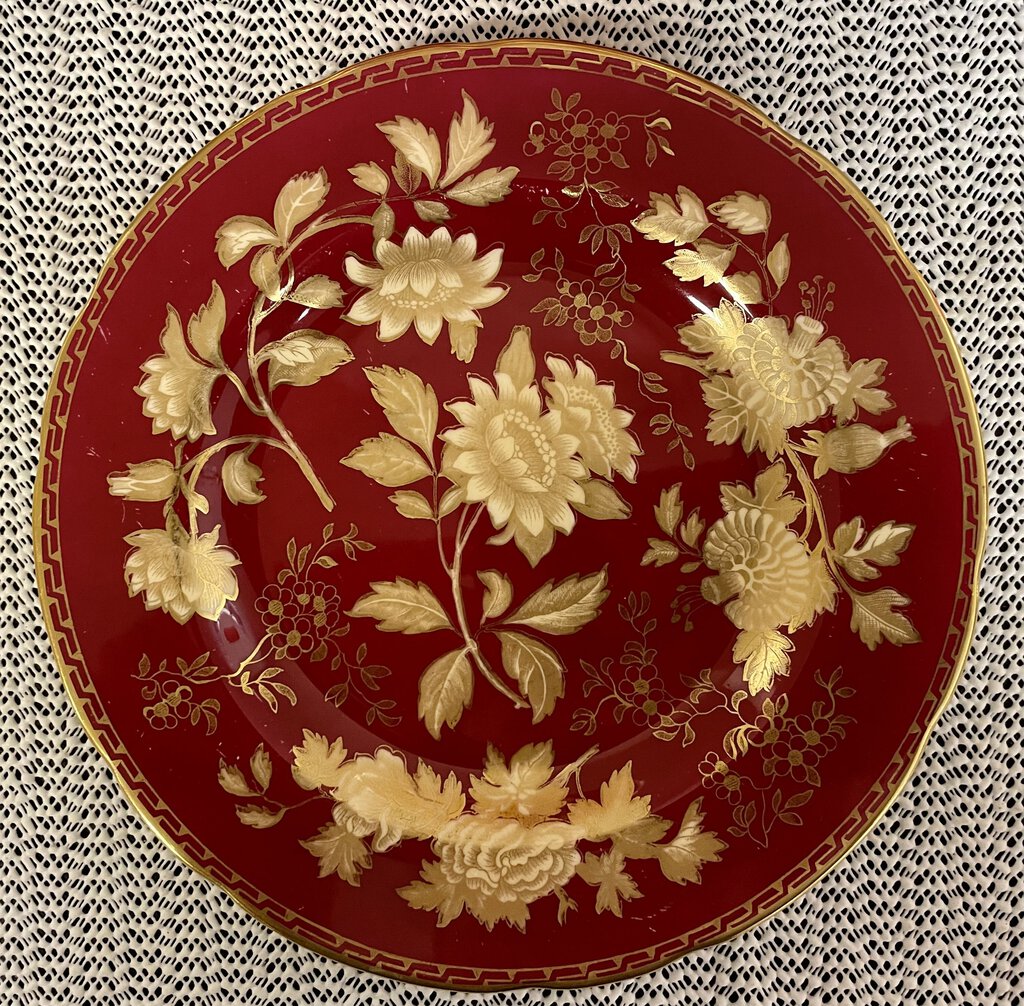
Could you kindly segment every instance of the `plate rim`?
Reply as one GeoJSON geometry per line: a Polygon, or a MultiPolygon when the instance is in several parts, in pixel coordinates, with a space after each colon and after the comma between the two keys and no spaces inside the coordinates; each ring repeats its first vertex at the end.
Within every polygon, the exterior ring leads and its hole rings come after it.
{"type": "MultiPolygon", "coordinates": [[[[226,893],[250,916],[299,946],[362,971],[413,984],[450,990],[485,992],[531,987],[580,988],[626,980],[660,969],[689,954],[722,943],[767,921],[803,896],[848,857],[876,828],[916,774],[933,730],[950,703],[965,670],[977,626],[980,579],[987,541],[989,489],[980,417],[958,343],[933,290],[901,246],[887,220],[843,170],[788,131],[759,108],[725,88],[673,65],[610,47],[543,37],[515,37],[475,42],[444,42],[414,46],[351,62],[334,73],[278,95],[224,129],[171,174],[148,199],[106,255],[91,290],[56,353],[41,414],[38,463],[33,493],[32,522],[35,586],[53,658],[68,697],[90,742],[99,752],[134,811],[181,862],[226,893]],[[925,309],[934,315],[939,336],[952,364],[954,383],[962,395],[970,450],[976,469],[976,486],[965,476],[958,487],[965,498],[972,491],[976,497],[976,548],[972,557],[963,552],[960,563],[971,561],[972,568],[963,589],[969,589],[962,632],[949,677],[926,723],[913,725],[918,734],[911,753],[892,781],[875,780],[887,792],[884,800],[852,831],[853,836],[836,843],[840,852],[816,866],[806,880],[783,892],[778,902],[726,928],[716,936],[637,967],[621,967],[624,957],[654,952],[658,945],[614,958],[565,965],[581,970],[579,978],[553,979],[539,973],[561,970],[562,966],[481,969],[402,958],[411,967],[408,973],[374,964],[319,944],[272,917],[229,883],[246,879],[225,869],[231,879],[221,879],[185,850],[148,808],[102,742],[86,711],[86,702],[76,690],[72,669],[64,658],[60,644],[65,637],[50,614],[56,599],[47,589],[46,570],[60,561],[43,554],[43,504],[48,494],[46,444],[56,423],[52,415],[63,365],[70,359],[68,350],[127,242],[146,235],[137,229],[171,189],[218,146],[274,109],[318,89],[329,89],[336,81],[402,60],[419,58],[429,61],[442,54],[499,53],[507,49],[558,51],[599,61],[619,58],[635,70],[649,69],[670,80],[686,81],[727,102],[788,142],[838,184],[889,242],[893,255],[923,297],[925,309]],[[435,979],[411,969],[418,964],[444,973],[472,971],[474,981],[435,979]],[[593,969],[617,963],[614,971],[592,974],[593,969]],[[506,978],[490,981],[482,977],[500,973],[506,978]]],[[[832,842],[850,820],[849,815],[831,836],[832,842]]],[[[53,481],[52,500],[56,504],[59,479],[53,481]]],[[[382,957],[395,956],[367,947],[382,957]]]]}

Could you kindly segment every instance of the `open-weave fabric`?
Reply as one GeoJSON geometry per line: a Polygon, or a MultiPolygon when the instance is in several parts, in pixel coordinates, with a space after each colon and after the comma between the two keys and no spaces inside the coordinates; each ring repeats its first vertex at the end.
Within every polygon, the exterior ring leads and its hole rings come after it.
{"type": "Polygon", "coordinates": [[[32,570],[31,501],[40,413],[52,362],[110,247],[162,180],[219,131],[275,95],[369,56],[423,42],[539,35],[604,43],[677,65],[740,93],[847,171],[879,207],[937,293],[961,344],[985,426],[993,501],[978,634],[964,678],[912,782],[875,833],[811,893],[756,930],[634,981],[587,991],[521,991],[491,998],[520,1003],[1009,1003],[1024,995],[1021,796],[1021,565],[1024,560],[1024,366],[1021,341],[1024,235],[1022,217],[1021,10],[1018,4],[903,2],[797,4],[744,0],[691,3],[356,3],[298,2],[49,4],[0,5],[2,32],[3,287],[3,464],[0,602],[4,680],[0,693],[0,1002],[47,1004],[438,1003],[464,998],[361,974],[301,949],[252,920],[222,893],[181,865],[132,812],[65,699],[39,617],[32,570]]]}

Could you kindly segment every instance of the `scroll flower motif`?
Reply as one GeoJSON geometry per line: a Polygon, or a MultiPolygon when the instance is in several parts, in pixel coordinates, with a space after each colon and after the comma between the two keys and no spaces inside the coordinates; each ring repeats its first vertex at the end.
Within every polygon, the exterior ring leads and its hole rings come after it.
{"type": "Polygon", "coordinates": [[[469,232],[453,240],[447,228],[437,228],[428,238],[413,226],[406,234],[401,244],[385,239],[378,241],[374,249],[375,266],[365,264],[353,256],[346,258],[345,269],[350,280],[369,289],[350,307],[349,318],[359,324],[379,323],[378,338],[385,342],[399,339],[413,325],[424,343],[433,344],[440,333],[442,322],[447,322],[453,350],[468,362],[472,357],[476,342],[476,330],[483,325],[477,310],[492,306],[502,299],[507,291],[503,286],[487,286],[497,276],[502,260],[502,248],[497,248],[476,259],[476,237],[469,232]]]}
{"type": "Polygon", "coordinates": [[[705,578],[701,586],[702,595],[713,604],[724,604],[727,617],[740,629],[763,632],[785,625],[794,628],[808,623],[821,610],[831,605],[835,589],[825,570],[821,557],[809,552],[801,539],[781,521],[769,513],[749,507],[741,507],[728,513],[709,528],[704,545],[704,562],[718,574],[705,578]]]}
{"type": "Polygon", "coordinates": [[[168,313],[161,339],[162,355],[152,357],[142,365],[145,378],[135,390],[144,398],[143,414],[152,419],[153,434],[160,434],[169,430],[175,438],[185,437],[191,442],[203,435],[216,434],[210,411],[210,395],[213,384],[220,372],[204,363],[192,355],[186,345],[180,317],[172,306],[168,305],[168,313]]]}
{"type": "Polygon", "coordinates": [[[218,545],[220,525],[207,534],[190,535],[172,514],[165,529],[142,529],[126,536],[125,541],[134,547],[125,564],[125,577],[131,597],[143,592],[146,610],[159,608],[171,615],[178,623],[183,624],[196,614],[213,621],[218,619],[228,601],[237,599],[239,587],[233,568],[241,562],[232,550],[218,545]]]}
{"type": "Polygon", "coordinates": [[[780,452],[786,430],[816,421],[841,400],[850,382],[844,350],[834,338],[821,339],[824,329],[821,323],[805,316],[798,316],[791,332],[782,317],[759,318],[745,325],[736,340],[730,359],[731,377],[717,375],[702,385],[707,403],[712,410],[708,426],[710,439],[716,443],[733,443],[742,436],[744,448],[748,453],[759,448],[773,458],[780,452]]]}

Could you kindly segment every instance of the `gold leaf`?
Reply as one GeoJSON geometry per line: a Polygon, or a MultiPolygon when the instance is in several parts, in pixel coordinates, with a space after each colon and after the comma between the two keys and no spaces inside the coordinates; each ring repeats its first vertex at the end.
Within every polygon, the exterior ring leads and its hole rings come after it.
{"type": "Polygon", "coordinates": [[[381,631],[408,634],[423,633],[451,627],[449,618],[438,600],[429,587],[421,582],[415,583],[403,578],[392,581],[378,581],[370,584],[371,592],[361,597],[347,614],[351,617],[369,617],[377,620],[377,628],[381,631]]]}
{"type": "Polygon", "coordinates": [[[633,879],[624,870],[624,857],[617,849],[599,856],[587,852],[583,862],[577,866],[577,875],[587,883],[598,888],[595,904],[596,913],[600,915],[603,911],[609,911],[618,918],[622,917],[621,901],[643,897],[633,879]]]}
{"type": "Polygon", "coordinates": [[[199,356],[212,365],[222,367],[224,363],[220,342],[225,327],[226,311],[224,296],[220,286],[214,281],[209,300],[191,318],[188,325],[188,340],[199,356]]]}
{"type": "Polygon", "coordinates": [[[776,285],[777,289],[781,289],[787,280],[789,275],[791,264],[791,258],[788,246],[788,234],[784,234],[774,245],[768,255],[766,263],[769,272],[776,285]]]}
{"type": "Polygon", "coordinates": [[[385,135],[397,151],[401,153],[410,164],[426,176],[432,188],[437,181],[441,167],[441,155],[438,139],[433,129],[428,130],[420,121],[397,115],[394,120],[378,124],[377,128],[385,135]]]}
{"type": "Polygon", "coordinates": [[[226,268],[234,265],[254,248],[264,245],[280,245],[279,237],[269,223],[259,217],[240,215],[229,218],[217,231],[215,237],[215,250],[222,265],[226,268]]]}
{"type": "Polygon", "coordinates": [[[452,513],[465,500],[465,491],[462,486],[454,485],[444,492],[439,502],[438,509],[438,516],[442,518],[452,513]]]}
{"type": "Polygon", "coordinates": [[[498,356],[495,369],[496,375],[500,373],[508,376],[518,390],[526,389],[535,379],[536,363],[531,344],[531,330],[525,326],[515,326],[509,340],[498,356]]]}
{"type": "Polygon", "coordinates": [[[841,423],[848,422],[856,417],[859,407],[876,415],[892,407],[893,403],[888,393],[879,387],[883,382],[887,361],[883,359],[859,359],[849,366],[848,383],[839,401],[834,408],[836,417],[841,423]]]}
{"type": "Polygon", "coordinates": [[[271,300],[276,302],[281,299],[281,286],[278,266],[273,248],[267,247],[258,252],[251,260],[249,270],[251,280],[256,287],[271,300]]]}
{"type": "Polygon", "coordinates": [[[302,329],[289,334],[283,339],[264,347],[259,356],[269,360],[268,373],[269,385],[272,389],[281,384],[296,386],[310,386],[355,358],[347,342],[312,329],[302,329]]]}
{"type": "Polygon", "coordinates": [[[889,587],[866,594],[852,590],[848,591],[853,607],[851,629],[857,633],[869,650],[874,650],[883,639],[897,645],[901,645],[919,642],[921,637],[909,619],[898,610],[911,603],[909,598],[889,587]]]}
{"type": "Polygon", "coordinates": [[[338,282],[324,275],[314,275],[300,282],[288,295],[288,300],[306,307],[325,309],[339,307],[343,304],[344,298],[343,290],[338,282]]]}
{"type": "Polygon", "coordinates": [[[680,532],[680,536],[683,542],[691,548],[695,546],[705,526],[699,515],[699,509],[692,511],[680,532]]]}
{"type": "Polygon", "coordinates": [[[458,779],[451,772],[444,781],[429,767],[421,762],[415,776],[410,774],[403,759],[388,748],[379,748],[373,756],[361,755],[344,763],[333,795],[338,804],[370,826],[375,833],[373,846],[376,851],[383,851],[405,838],[432,840],[445,824],[459,816],[465,807],[465,797],[458,779]]]}
{"type": "Polygon", "coordinates": [[[391,495],[389,499],[396,507],[399,513],[404,517],[411,519],[425,519],[432,520],[434,516],[432,507],[428,500],[421,494],[414,491],[402,490],[391,495]]]}
{"type": "Polygon", "coordinates": [[[235,807],[235,813],[241,823],[256,829],[265,829],[276,825],[282,818],[285,812],[285,807],[279,808],[276,812],[258,805],[249,804],[235,807]]]}
{"type": "Polygon", "coordinates": [[[291,769],[294,780],[304,790],[325,789],[333,789],[338,783],[340,769],[345,760],[347,752],[340,737],[329,743],[325,736],[308,729],[303,729],[303,743],[291,749],[293,761],[291,769]]]}
{"type": "Polygon", "coordinates": [[[731,444],[741,439],[744,451],[748,454],[760,449],[773,459],[781,453],[785,443],[786,431],[781,421],[774,415],[764,416],[750,408],[735,379],[721,374],[715,374],[708,380],[702,382],[701,386],[705,402],[711,411],[707,427],[709,442],[716,444],[731,444]]]}
{"type": "Polygon", "coordinates": [[[249,450],[243,449],[232,453],[224,460],[221,470],[221,480],[228,499],[235,505],[254,505],[264,501],[267,497],[257,487],[263,476],[262,470],[249,459],[249,450]]]}
{"type": "Polygon", "coordinates": [[[462,715],[463,711],[471,705],[473,690],[473,672],[464,648],[449,652],[432,662],[422,674],[419,684],[418,715],[431,735],[439,741],[442,726],[455,727],[462,715]]]}
{"type": "Polygon", "coordinates": [[[291,178],[282,188],[275,203],[274,214],[274,225],[281,242],[286,244],[290,239],[294,228],[320,209],[323,205],[330,187],[325,170],[321,168],[314,172],[302,173],[291,178]]]}
{"type": "Polygon", "coordinates": [[[313,855],[319,862],[319,878],[335,875],[353,886],[359,886],[361,872],[370,867],[372,857],[370,851],[363,840],[340,825],[323,825],[316,834],[308,840],[300,840],[299,844],[313,855]]]}
{"type": "Polygon", "coordinates": [[[587,576],[572,575],[556,584],[550,580],[528,597],[506,621],[512,624],[518,624],[551,634],[562,635],[574,633],[597,617],[601,605],[608,596],[606,568],[587,576]]]}
{"type": "Polygon", "coordinates": [[[722,279],[721,284],[736,302],[748,305],[754,305],[762,303],[764,299],[760,277],[754,272],[736,272],[722,279]]]}
{"type": "Polygon", "coordinates": [[[694,316],[690,324],[678,329],[680,341],[695,353],[708,354],[707,366],[715,370],[726,371],[730,369],[737,341],[746,323],[746,317],[742,309],[730,300],[722,299],[717,308],[694,316]]]}
{"type": "Polygon", "coordinates": [[[704,287],[721,281],[736,252],[737,245],[722,245],[703,239],[695,242],[693,249],[683,248],[677,250],[665,264],[675,276],[685,281],[694,281],[702,278],[704,287]]]}
{"type": "Polygon", "coordinates": [[[448,208],[443,202],[432,200],[417,200],[413,202],[413,208],[420,219],[426,222],[432,222],[436,223],[445,221],[449,219],[451,214],[448,208]]]}
{"type": "Polygon", "coordinates": [[[763,470],[756,476],[753,491],[743,483],[724,483],[720,484],[721,502],[724,510],[730,512],[745,507],[755,508],[769,514],[788,526],[804,512],[805,504],[792,493],[787,491],[790,480],[785,464],[780,461],[763,470]]]}
{"type": "Polygon", "coordinates": [[[603,520],[628,518],[632,512],[630,506],[613,486],[601,479],[593,478],[581,482],[585,497],[582,503],[575,502],[572,504],[578,512],[592,519],[603,520]]]}
{"type": "Polygon", "coordinates": [[[218,784],[229,794],[240,797],[253,797],[258,795],[249,785],[240,769],[234,765],[229,765],[221,758],[218,775],[218,784]]]}
{"type": "Polygon", "coordinates": [[[898,564],[900,555],[907,546],[915,529],[915,525],[904,525],[889,521],[884,522],[874,529],[862,543],[858,544],[864,530],[862,517],[855,517],[851,522],[839,525],[834,534],[835,558],[851,576],[860,581],[875,579],[881,576],[877,566],[889,567],[898,564]]]}
{"type": "Polygon", "coordinates": [[[360,446],[351,452],[341,463],[362,472],[382,485],[394,488],[416,482],[430,474],[430,468],[419,453],[407,441],[386,433],[381,433],[379,437],[363,440],[360,446]]]}
{"type": "Polygon", "coordinates": [[[594,751],[589,752],[580,759],[555,774],[552,742],[523,745],[507,763],[503,755],[492,745],[488,744],[486,760],[482,776],[471,775],[470,795],[474,802],[474,812],[481,816],[502,819],[517,819],[528,826],[558,815],[563,808],[568,791],[567,780],[594,751]]]}
{"type": "Polygon", "coordinates": [[[488,619],[495,619],[502,615],[507,609],[512,600],[513,590],[511,582],[506,575],[494,570],[480,571],[477,575],[486,588],[483,600],[483,618],[488,619]]]}
{"type": "Polygon", "coordinates": [[[671,537],[674,533],[682,516],[683,510],[680,498],[681,488],[681,483],[677,483],[667,489],[661,491],[659,503],[654,509],[655,514],[658,525],[665,534],[671,537]]]}
{"type": "Polygon", "coordinates": [[[648,538],[648,547],[641,560],[641,566],[653,565],[657,568],[673,562],[679,557],[680,553],[678,548],[674,543],[660,539],[648,538]]]}
{"type": "Polygon", "coordinates": [[[372,396],[382,408],[389,423],[398,435],[420,447],[427,455],[431,455],[438,417],[438,402],[433,388],[414,373],[404,368],[396,369],[390,366],[363,368],[372,386],[372,396]]]}
{"type": "Polygon", "coordinates": [[[272,774],[272,765],[269,755],[261,742],[255,750],[250,760],[250,768],[254,778],[262,790],[266,790],[269,785],[272,774]]]}
{"type": "Polygon", "coordinates": [[[440,184],[442,188],[447,186],[463,175],[475,168],[494,147],[494,142],[491,138],[493,127],[486,118],[481,120],[478,109],[473,99],[467,92],[463,91],[462,95],[464,103],[461,115],[457,113],[453,114],[449,130],[447,149],[447,167],[440,184]]]}
{"type": "Polygon", "coordinates": [[[690,804],[685,814],[677,837],[667,844],[658,848],[658,859],[663,873],[668,880],[681,884],[689,882],[699,883],[701,869],[707,862],[719,862],[721,852],[727,847],[726,843],[718,839],[716,832],[707,832],[702,830],[704,816],[701,810],[701,800],[697,799],[690,804]]]}
{"type": "Polygon", "coordinates": [[[770,217],[770,207],[764,196],[755,196],[749,192],[741,191],[724,198],[710,206],[710,210],[725,226],[743,235],[763,234],[768,228],[770,217]]]}
{"type": "Polygon", "coordinates": [[[778,630],[758,631],[745,630],[738,634],[733,650],[733,661],[744,664],[743,677],[752,696],[771,688],[776,676],[785,676],[789,674],[790,660],[788,654],[793,648],[793,642],[778,630]]]}
{"type": "Polygon", "coordinates": [[[365,162],[357,164],[348,170],[352,176],[353,181],[356,185],[373,194],[383,196],[387,193],[390,182],[386,172],[375,162],[365,162]]]}
{"type": "Polygon", "coordinates": [[[517,632],[498,632],[497,636],[501,645],[503,666],[507,674],[518,683],[520,692],[529,701],[533,714],[533,723],[537,723],[553,710],[558,698],[564,696],[564,668],[558,655],[548,646],[533,638],[517,632]]]}
{"type": "Polygon", "coordinates": [[[638,824],[650,815],[650,796],[636,797],[631,762],[627,762],[621,769],[613,771],[607,782],[601,784],[599,800],[579,799],[569,806],[569,820],[571,824],[582,829],[586,840],[596,842],[603,841],[638,824]]]}
{"type": "Polygon", "coordinates": [[[650,207],[633,220],[633,226],[648,239],[678,245],[686,244],[696,240],[707,228],[709,224],[702,202],[690,189],[680,186],[677,191],[675,200],[666,194],[650,193],[650,207]]]}
{"type": "Polygon", "coordinates": [[[491,167],[475,175],[471,175],[458,182],[445,192],[448,197],[469,206],[483,206],[500,201],[511,192],[511,183],[520,171],[517,167],[508,167],[500,169],[491,167]]]}
{"type": "Polygon", "coordinates": [[[389,205],[382,203],[375,211],[371,218],[373,238],[375,242],[390,238],[394,232],[396,220],[395,213],[389,205]]]}

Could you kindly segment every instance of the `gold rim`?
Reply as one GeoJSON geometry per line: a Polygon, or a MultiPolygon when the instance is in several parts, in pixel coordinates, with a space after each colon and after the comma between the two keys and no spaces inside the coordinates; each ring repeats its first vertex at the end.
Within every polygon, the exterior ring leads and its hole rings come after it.
{"type": "MultiPolygon", "coordinates": [[[[843,860],[865,839],[901,794],[919,764],[931,732],[950,701],[964,670],[977,617],[979,579],[987,526],[987,484],[979,417],[957,344],[933,292],[899,246],[888,223],[844,173],[746,101],[724,89],[666,64],[603,47],[541,39],[421,46],[359,62],[328,77],[282,95],[243,118],[206,145],[168,179],[148,201],[106,257],[93,290],[62,343],[44,405],[40,441],[40,460],[33,499],[33,532],[37,585],[48,635],[65,689],[89,739],[98,749],[133,808],[181,861],[229,894],[248,913],[297,944],[364,971],[427,986],[466,991],[488,991],[529,986],[584,987],[634,977],[656,970],[692,951],[713,946],[766,921],[802,895],[843,860]],[[634,69],[647,69],[663,77],[658,90],[666,91],[665,81],[686,82],[744,112],[760,125],[782,138],[833,180],[886,239],[894,257],[923,297],[926,312],[933,316],[960,391],[969,429],[969,447],[976,470],[977,485],[968,482],[961,453],[965,511],[971,489],[977,494],[977,543],[968,585],[970,594],[957,651],[948,680],[927,722],[911,729],[919,733],[912,753],[891,782],[876,782],[888,795],[848,837],[837,843],[838,853],[812,869],[803,881],[783,893],[777,904],[725,929],[721,934],[639,967],[617,968],[613,973],[562,980],[547,978],[526,981],[509,970],[509,980],[478,984],[438,980],[376,966],[344,952],[331,950],[296,932],[251,902],[186,851],[165,829],[163,823],[147,808],[104,745],[99,732],[92,725],[72,679],[72,669],[62,657],[59,643],[63,636],[50,615],[54,599],[47,590],[42,542],[42,507],[46,489],[44,479],[48,463],[43,451],[52,428],[51,413],[62,364],[107,274],[144,218],[159,206],[165,194],[216,147],[277,107],[318,89],[329,89],[336,81],[402,59],[428,59],[439,54],[495,53],[516,48],[533,54],[542,49],[587,56],[596,61],[621,60],[634,69]]],[[[433,962],[402,959],[408,965],[485,974],[479,969],[446,966],[433,962]]],[[[574,964],[582,971],[597,965],[613,965],[615,959],[574,964]]],[[[656,953],[657,947],[631,953],[656,953]]],[[[810,863],[810,856],[794,868],[810,863]]],[[[970,528],[965,517],[964,534],[970,528]]]]}

